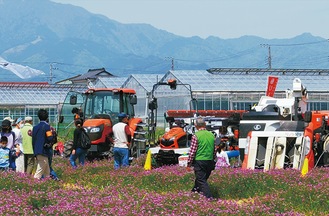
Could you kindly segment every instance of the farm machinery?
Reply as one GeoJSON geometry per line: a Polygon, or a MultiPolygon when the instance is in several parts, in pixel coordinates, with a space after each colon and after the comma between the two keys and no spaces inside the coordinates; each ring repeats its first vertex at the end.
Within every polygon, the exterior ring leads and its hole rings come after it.
{"type": "Polygon", "coordinates": [[[157,166],[179,164],[179,157],[188,155],[190,148],[190,143],[192,136],[195,132],[194,121],[198,116],[202,116],[206,123],[206,129],[212,132],[216,139],[216,145],[224,141],[228,148],[236,149],[237,145],[237,134],[238,126],[241,116],[244,111],[230,110],[198,110],[200,111],[192,110],[168,110],[166,119],[169,124],[169,128],[163,136],[158,139],[158,146],[150,149],[157,163],[157,166]],[[226,133],[223,133],[224,129],[226,133]]]}
{"type": "Polygon", "coordinates": [[[187,156],[190,149],[190,143],[192,136],[196,130],[194,126],[194,121],[199,115],[205,119],[207,126],[207,130],[212,131],[216,139],[217,144],[224,141],[230,147],[237,148],[238,132],[237,134],[238,126],[242,113],[246,112],[243,110],[197,110],[197,101],[193,98],[190,84],[177,83],[176,80],[171,79],[166,82],[159,82],[153,86],[151,94],[151,99],[149,103],[150,115],[150,121],[149,128],[151,128],[150,133],[150,140],[153,140],[158,146],[149,148],[149,149],[158,166],[167,165],[178,164],[180,156],[187,156]],[[154,133],[156,124],[157,100],[154,96],[154,91],[158,85],[169,85],[172,90],[175,90],[177,85],[184,85],[185,87],[189,87],[189,92],[191,97],[189,110],[166,110],[165,118],[169,126],[163,136],[157,139],[155,137],[154,133]],[[223,135],[220,131],[227,128],[232,133],[223,135]]]}
{"type": "Polygon", "coordinates": [[[328,164],[328,127],[329,111],[306,111],[307,105],[306,101],[307,97],[306,89],[298,78],[293,79],[293,90],[286,91],[286,98],[280,99],[264,96],[260,100],[257,106],[247,113],[244,114],[240,124],[239,145],[243,158],[242,169],[262,169],[265,171],[282,168],[292,168],[300,170],[305,174],[316,165],[324,165],[328,164]]]}
{"type": "Polygon", "coordinates": [[[124,112],[129,116],[129,125],[133,135],[132,144],[130,147],[130,157],[137,157],[139,152],[139,146],[146,142],[145,136],[146,132],[144,132],[142,119],[134,117],[134,106],[137,102],[136,92],[132,89],[118,88],[90,88],[83,93],[75,92],[69,92],[67,95],[62,107],[61,112],[60,123],[66,124],[65,132],[67,132],[69,127],[72,125],[77,116],[83,120],[83,128],[85,129],[91,140],[91,147],[88,151],[88,157],[107,157],[112,156],[112,144],[109,137],[112,131],[112,126],[119,121],[117,117],[119,113],[124,112]],[[74,116],[68,116],[68,112],[73,112],[74,116]],[[64,116],[66,113],[66,122],[64,116]],[[77,110],[79,110],[79,116],[78,113],[77,110]]]}

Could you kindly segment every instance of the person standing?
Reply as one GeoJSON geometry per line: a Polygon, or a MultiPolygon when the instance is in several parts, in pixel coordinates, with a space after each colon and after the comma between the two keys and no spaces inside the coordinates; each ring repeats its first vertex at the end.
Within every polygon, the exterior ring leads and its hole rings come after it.
{"type": "Polygon", "coordinates": [[[25,118],[25,122],[24,127],[21,128],[22,140],[23,151],[24,157],[25,171],[26,173],[31,175],[35,165],[35,158],[33,150],[32,141],[32,133],[33,127],[32,125],[33,121],[32,117],[28,116],[26,117],[25,118]]]}
{"type": "Polygon", "coordinates": [[[24,173],[25,171],[24,158],[22,142],[22,137],[20,129],[22,124],[23,120],[22,118],[17,118],[12,125],[13,126],[13,130],[12,130],[15,134],[15,143],[17,150],[17,152],[19,152],[15,161],[16,169],[17,173],[18,172],[24,173]]]}
{"type": "Polygon", "coordinates": [[[11,157],[15,157],[16,156],[16,152],[7,148],[8,140],[9,139],[5,136],[2,136],[0,139],[0,170],[8,170],[9,168],[10,162],[9,162],[11,157]]]}
{"type": "Polygon", "coordinates": [[[192,137],[190,150],[189,154],[187,166],[189,170],[194,165],[195,180],[192,192],[201,192],[204,196],[208,198],[213,198],[207,181],[215,165],[214,158],[215,160],[215,137],[211,132],[206,130],[206,124],[203,118],[198,117],[195,122],[196,129],[198,130],[192,137]]]}
{"type": "Polygon", "coordinates": [[[52,142],[53,137],[52,134],[50,126],[46,121],[48,118],[48,114],[47,110],[41,108],[38,112],[38,117],[40,121],[37,125],[33,127],[32,134],[32,139],[33,151],[36,158],[37,169],[35,175],[34,173],[34,178],[40,179],[43,177],[49,177],[50,175],[50,170],[48,158],[49,153],[49,149],[45,148],[44,145],[45,143],[52,142]]]}
{"type": "MultiPolygon", "coordinates": [[[[48,156],[48,160],[50,171],[50,177],[54,180],[58,181],[60,180],[57,175],[57,174],[52,167],[52,161],[54,153],[53,148],[53,147],[46,149],[47,154],[48,156]]],[[[53,139],[51,143],[53,144],[57,143],[57,133],[55,129],[55,128],[50,125],[50,130],[53,136],[53,139]]],[[[49,125],[49,119],[48,119],[46,121],[49,125]]]]}
{"type": "MultiPolygon", "coordinates": [[[[8,140],[6,148],[10,149],[11,150],[15,150],[16,146],[15,145],[15,133],[13,132],[12,131],[11,121],[7,119],[5,119],[2,121],[1,128],[1,137],[6,136],[8,140]]],[[[15,162],[15,157],[10,157],[9,162],[10,163],[9,168],[15,171],[16,167],[15,162]]]]}
{"type": "Polygon", "coordinates": [[[124,113],[120,113],[118,116],[119,122],[113,126],[113,138],[114,146],[113,150],[114,158],[114,167],[115,169],[119,169],[120,167],[129,166],[129,148],[131,140],[131,133],[130,129],[128,125],[128,116],[124,113]]]}
{"type": "Polygon", "coordinates": [[[83,133],[85,132],[82,126],[82,122],[81,119],[76,119],[75,122],[76,130],[75,128],[73,140],[72,152],[69,159],[70,163],[71,164],[73,168],[77,168],[76,161],[78,158],[80,166],[83,166],[85,162],[85,158],[87,153],[87,149],[82,148],[81,144],[81,140],[82,134],[83,133]]]}
{"type": "Polygon", "coordinates": [[[227,152],[225,151],[226,145],[227,144],[223,142],[219,144],[218,149],[216,153],[217,161],[215,167],[216,170],[221,168],[222,167],[230,167],[230,164],[227,152]]]}

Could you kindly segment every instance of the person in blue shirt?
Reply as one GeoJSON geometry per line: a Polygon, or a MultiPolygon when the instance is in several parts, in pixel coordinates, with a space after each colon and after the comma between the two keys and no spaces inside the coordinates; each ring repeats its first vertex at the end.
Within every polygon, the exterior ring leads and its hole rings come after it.
{"type": "Polygon", "coordinates": [[[33,127],[32,134],[32,143],[34,154],[35,158],[36,156],[37,169],[35,173],[34,178],[40,179],[43,177],[50,177],[50,171],[49,160],[48,158],[50,149],[44,147],[44,144],[47,143],[52,142],[53,138],[52,132],[50,126],[47,122],[48,116],[48,112],[44,109],[40,109],[38,112],[38,117],[40,121],[37,125],[33,127]]]}
{"type": "Polygon", "coordinates": [[[2,136],[0,139],[0,170],[8,170],[9,168],[10,162],[10,158],[11,158],[15,157],[16,153],[15,151],[11,150],[8,147],[7,149],[8,139],[6,136],[2,136]]]}

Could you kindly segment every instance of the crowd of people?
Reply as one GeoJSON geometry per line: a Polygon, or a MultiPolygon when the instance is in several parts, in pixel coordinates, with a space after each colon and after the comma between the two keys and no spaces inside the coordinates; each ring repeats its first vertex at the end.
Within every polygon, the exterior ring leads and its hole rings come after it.
{"type": "MultiPolygon", "coordinates": [[[[0,145],[0,170],[12,170],[32,175],[38,179],[49,177],[55,180],[60,180],[52,167],[52,159],[54,154],[52,145],[58,141],[54,134],[55,129],[49,124],[48,113],[46,109],[40,109],[38,112],[39,123],[33,126],[33,118],[27,115],[24,119],[18,118],[14,120],[9,117],[4,118],[1,124],[0,145]]],[[[114,154],[114,168],[117,169],[129,165],[129,147],[131,140],[131,134],[128,124],[128,115],[121,113],[118,116],[119,122],[113,126],[112,134],[107,134],[114,146],[113,152],[114,154]]],[[[88,149],[83,148],[82,141],[82,133],[84,133],[83,122],[80,116],[76,118],[77,113],[74,118],[75,128],[73,135],[73,143],[69,160],[70,164],[74,169],[78,166],[76,162],[78,159],[80,167],[84,165],[88,149]]]]}
{"type": "Polygon", "coordinates": [[[38,112],[39,123],[33,126],[33,118],[27,115],[24,119],[18,118],[14,120],[9,117],[4,118],[1,124],[1,129],[0,140],[1,144],[0,153],[0,170],[11,170],[32,175],[38,179],[49,177],[49,176],[55,180],[59,180],[57,174],[51,167],[53,152],[52,146],[55,138],[52,131],[56,130],[50,126],[48,122],[48,112],[44,109],[40,109],[38,112]],[[45,147],[45,143],[50,143],[50,148],[45,147]]]}

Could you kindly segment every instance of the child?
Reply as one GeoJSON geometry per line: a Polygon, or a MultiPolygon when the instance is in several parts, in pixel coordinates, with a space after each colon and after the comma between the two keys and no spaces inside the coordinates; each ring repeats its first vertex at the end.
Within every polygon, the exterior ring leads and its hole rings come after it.
{"type": "Polygon", "coordinates": [[[225,151],[226,143],[223,142],[219,144],[217,154],[216,152],[217,159],[216,166],[215,164],[215,169],[220,169],[222,167],[230,167],[229,159],[227,153],[225,151]]]}
{"type": "Polygon", "coordinates": [[[8,138],[6,136],[2,136],[0,139],[0,170],[7,170],[9,169],[10,161],[9,159],[16,156],[16,152],[6,147],[8,143],[8,138]]]}

